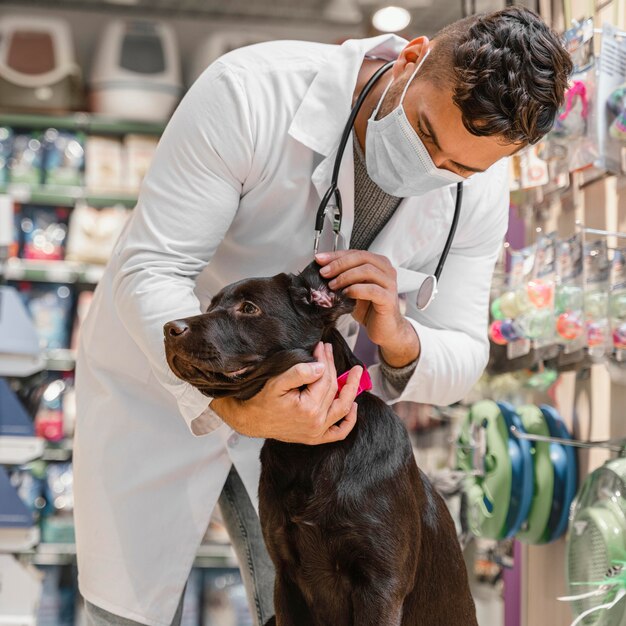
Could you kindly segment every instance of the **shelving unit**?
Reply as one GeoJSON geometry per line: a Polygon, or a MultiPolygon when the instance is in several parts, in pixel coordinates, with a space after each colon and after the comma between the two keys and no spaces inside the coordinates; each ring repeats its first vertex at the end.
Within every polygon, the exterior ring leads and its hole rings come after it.
{"type": "Polygon", "coordinates": [[[0,194],[8,194],[18,203],[31,203],[40,205],[73,207],[77,202],[82,201],[96,208],[119,205],[133,209],[137,201],[137,194],[115,193],[100,193],[80,187],[33,186],[16,183],[10,183],[6,185],[0,185],[0,194]]]}
{"type": "Polygon", "coordinates": [[[163,132],[166,124],[111,118],[84,112],[80,112],[64,115],[46,115],[13,113],[0,111],[0,126],[8,126],[21,128],[44,129],[50,127],[60,129],[77,131],[94,134],[108,134],[115,135],[136,134],[159,135],[163,132]]]}
{"type": "MultiPolygon", "coordinates": [[[[24,563],[31,563],[35,565],[61,565],[72,564],[76,558],[76,544],[50,543],[42,543],[32,549],[20,552],[18,556],[19,560],[24,563]]],[[[226,568],[237,568],[235,553],[229,544],[210,543],[201,545],[197,553],[194,563],[194,567],[207,568],[215,567],[226,568]]]]}
{"type": "Polygon", "coordinates": [[[13,258],[8,260],[4,269],[5,279],[13,281],[28,281],[51,282],[98,284],[104,271],[104,266],[72,261],[29,260],[13,258]]]}

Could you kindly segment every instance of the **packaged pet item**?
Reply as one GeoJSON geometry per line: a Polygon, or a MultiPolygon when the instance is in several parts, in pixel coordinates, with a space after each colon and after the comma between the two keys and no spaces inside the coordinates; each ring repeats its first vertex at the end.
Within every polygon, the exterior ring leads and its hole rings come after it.
{"type": "Polygon", "coordinates": [[[4,254],[10,258],[18,256],[20,237],[19,220],[16,211],[16,205],[10,195],[0,193],[0,256],[4,254]]]}
{"type": "Polygon", "coordinates": [[[16,490],[19,497],[33,515],[33,519],[37,521],[45,504],[44,495],[45,469],[45,465],[42,461],[38,461],[16,469],[10,473],[10,481],[12,485],[16,490]]]}
{"type": "Polygon", "coordinates": [[[44,283],[36,283],[20,282],[19,290],[32,317],[39,337],[42,350],[63,349],[68,348],[69,342],[69,331],[72,306],[72,292],[66,284],[44,283]]]}
{"type": "Polygon", "coordinates": [[[80,67],[76,61],[71,30],[69,25],[66,21],[48,16],[37,17],[30,15],[3,15],[0,25],[0,107],[11,110],[42,111],[64,112],[81,108],[83,97],[80,67]]]}
{"type": "Polygon", "coordinates": [[[126,171],[126,187],[129,192],[134,193],[138,192],[144,177],[149,168],[158,143],[158,137],[128,134],[124,140],[126,171]]]}
{"type": "Polygon", "coordinates": [[[123,179],[123,147],[120,139],[91,135],[86,138],[85,151],[85,169],[86,185],[89,190],[109,192],[121,190],[124,186],[123,179]]]}
{"type": "Polygon", "coordinates": [[[599,358],[604,356],[611,343],[610,336],[609,313],[609,296],[608,292],[609,278],[609,264],[606,240],[602,239],[584,244],[584,276],[585,284],[584,305],[587,343],[589,355],[595,358],[599,358]]]}
{"type": "Polygon", "coordinates": [[[557,341],[562,344],[565,352],[570,353],[582,349],[586,343],[584,317],[583,294],[584,279],[583,274],[583,248],[582,233],[578,233],[566,241],[558,242],[557,269],[557,281],[555,303],[557,341]]]}
{"type": "Polygon", "coordinates": [[[72,463],[50,463],[47,467],[45,490],[45,497],[47,502],[41,524],[41,534],[43,542],[54,543],[74,543],[75,539],[74,533],[73,510],[74,503],[73,496],[73,480],[72,463]]]}
{"type": "Polygon", "coordinates": [[[535,246],[535,257],[531,279],[527,282],[526,291],[530,306],[526,310],[518,319],[518,323],[525,337],[533,341],[535,349],[554,343],[555,324],[554,303],[556,272],[556,232],[549,235],[540,235],[535,246]]]}
{"type": "Polygon", "coordinates": [[[491,314],[495,321],[490,325],[490,336],[494,343],[507,346],[507,356],[509,360],[524,356],[530,352],[531,345],[519,324],[519,320],[531,306],[528,296],[527,285],[534,264],[535,252],[535,246],[530,246],[523,249],[510,252],[510,269],[507,290],[491,303],[491,314]]]}
{"type": "Polygon", "coordinates": [[[619,29],[605,22],[603,26],[602,36],[601,59],[598,83],[598,133],[600,153],[597,165],[617,174],[626,171],[626,134],[625,130],[626,114],[626,101],[624,97],[626,90],[626,39],[620,35],[619,29]]]}
{"type": "Polygon", "coordinates": [[[522,189],[528,189],[545,185],[550,181],[548,165],[547,161],[539,156],[539,152],[541,144],[535,144],[525,149],[520,155],[520,185],[522,189]]]}
{"type": "Polygon", "coordinates": [[[614,250],[611,267],[609,305],[611,332],[616,359],[621,362],[626,360],[626,250],[622,249],[614,250]]]}
{"type": "Polygon", "coordinates": [[[83,203],[78,203],[72,213],[70,219],[66,258],[72,260],[101,264],[106,264],[110,257],[114,246],[131,212],[123,207],[112,207],[100,209],[90,207],[83,203]]]}
{"type": "Polygon", "coordinates": [[[113,20],[105,26],[94,60],[91,76],[90,104],[94,112],[121,118],[151,121],[166,121],[178,102],[182,91],[182,83],[179,53],[174,30],[168,25],[162,22],[142,20],[113,20]]]}
{"type": "Polygon", "coordinates": [[[44,133],[44,168],[45,172],[44,181],[46,185],[73,186],[83,186],[84,152],[84,133],[66,132],[51,128],[44,133]]]}
{"type": "Polygon", "coordinates": [[[62,260],[64,256],[64,246],[67,234],[69,209],[65,207],[56,207],[29,205],[23,205],[20,222],[22,234],[22,255],[24,259],[47,260],[62,260]]]}
{"type": "Polygon", "coordinates": [[[592,165],[598,156],[597,143],[594,123],[595,73],[595,60],[593,50],[593,19],[590,18],[566,31],[564,35],[564,44],[570,53],[574,65],[574,69],[563,105],[557,115],[553,129],[548,137],[549,141],[561,145],[566,151],[570,171],[576,171],[592,165]]]}
{"type": "Polygon", "coordinates": [[[11,183],[25,184],[35,186],[43,183],[43,149],[40,133],[32,134],[16,134],[13,139],[11,156],[9,160],[9,178],[11,183]]]}
{"type": "Polygon", "coordinates": [[[9,181],[9,160],[12,152],[13,138],[13,131],[9,127],[0,127],[0,185],[6,185],[9,181]]]}
{"type": "Polygon", "coordinates": [[[37,436],[47,439],[48,441],[57,442],[64,438],[63,413],[63,396],[65,392],[65,385],[64,381],[58,378],[53,378],[49,383],[44,390],[39,409],[35,418],[35,427],[37,436]]]}

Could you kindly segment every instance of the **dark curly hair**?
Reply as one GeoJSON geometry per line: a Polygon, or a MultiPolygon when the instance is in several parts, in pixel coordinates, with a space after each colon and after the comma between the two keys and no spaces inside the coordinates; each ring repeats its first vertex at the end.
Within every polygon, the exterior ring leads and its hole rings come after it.
{"type": "Polygon", "coordinates": [[[461,110],[463,122],[468,131],[477,136],[501,136],[506,143],[534,144],[551,129],[556,115],[563,102],[573,62],[558,37],[536,13],[521,7],[510,7],[501,11],[462,19],[442,29],[433,39],[433,48],[423,67],[423,74],[433,81],[453,87],[453,101],[461,110]]]}

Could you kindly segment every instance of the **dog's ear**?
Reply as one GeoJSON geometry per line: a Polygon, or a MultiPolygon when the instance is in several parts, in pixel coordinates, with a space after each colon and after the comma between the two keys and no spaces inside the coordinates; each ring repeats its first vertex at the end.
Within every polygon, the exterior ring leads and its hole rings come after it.
{"type": "Polygon", "coordinates": [[[327,281],[319,273],[320,266],[313,260],[299,275],[294,275],[292,285],[290,289],[290,295],[296,308],[303,309],[309,313],[314,312],[321,317],[325,326],[333,324],[341,315],[352,312],[355,305],[355,300],[347,297],[340,291],[335,292],[330,289],[327,281]]]}

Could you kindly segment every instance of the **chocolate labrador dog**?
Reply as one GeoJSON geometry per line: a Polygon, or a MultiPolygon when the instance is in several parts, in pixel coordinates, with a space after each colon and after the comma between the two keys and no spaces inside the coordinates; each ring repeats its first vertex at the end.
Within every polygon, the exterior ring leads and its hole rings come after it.
{"type": "MultiPolygon", "coordinates": [[[[444,502],[416,465],[407,431],[397,415],[379,397],[367,392],[357,395],[358,417],[356,425],[344,441],[312,447],[267,439],[261,453],[262,470],[259,491],[260,518],[267,548],[276,568],[275,602],[276,616],[268,624],[286,626],[476,626],[476,618],[465,567],[452,518],[444,502]]],[[[319,341],[332,343],[336,370],[342,373],[359,363],[334,325],[338,317],[353,310],[354,301],[330,290],[314,262],[298,275],[286,274],[240,281],[219,291],[205,314],[170,322],[164,326],[166,357],[173,372],[208,396],[248,399],[260,391],[266,381],[297,363],[313,361],[312,351],[319,341]]]]}

